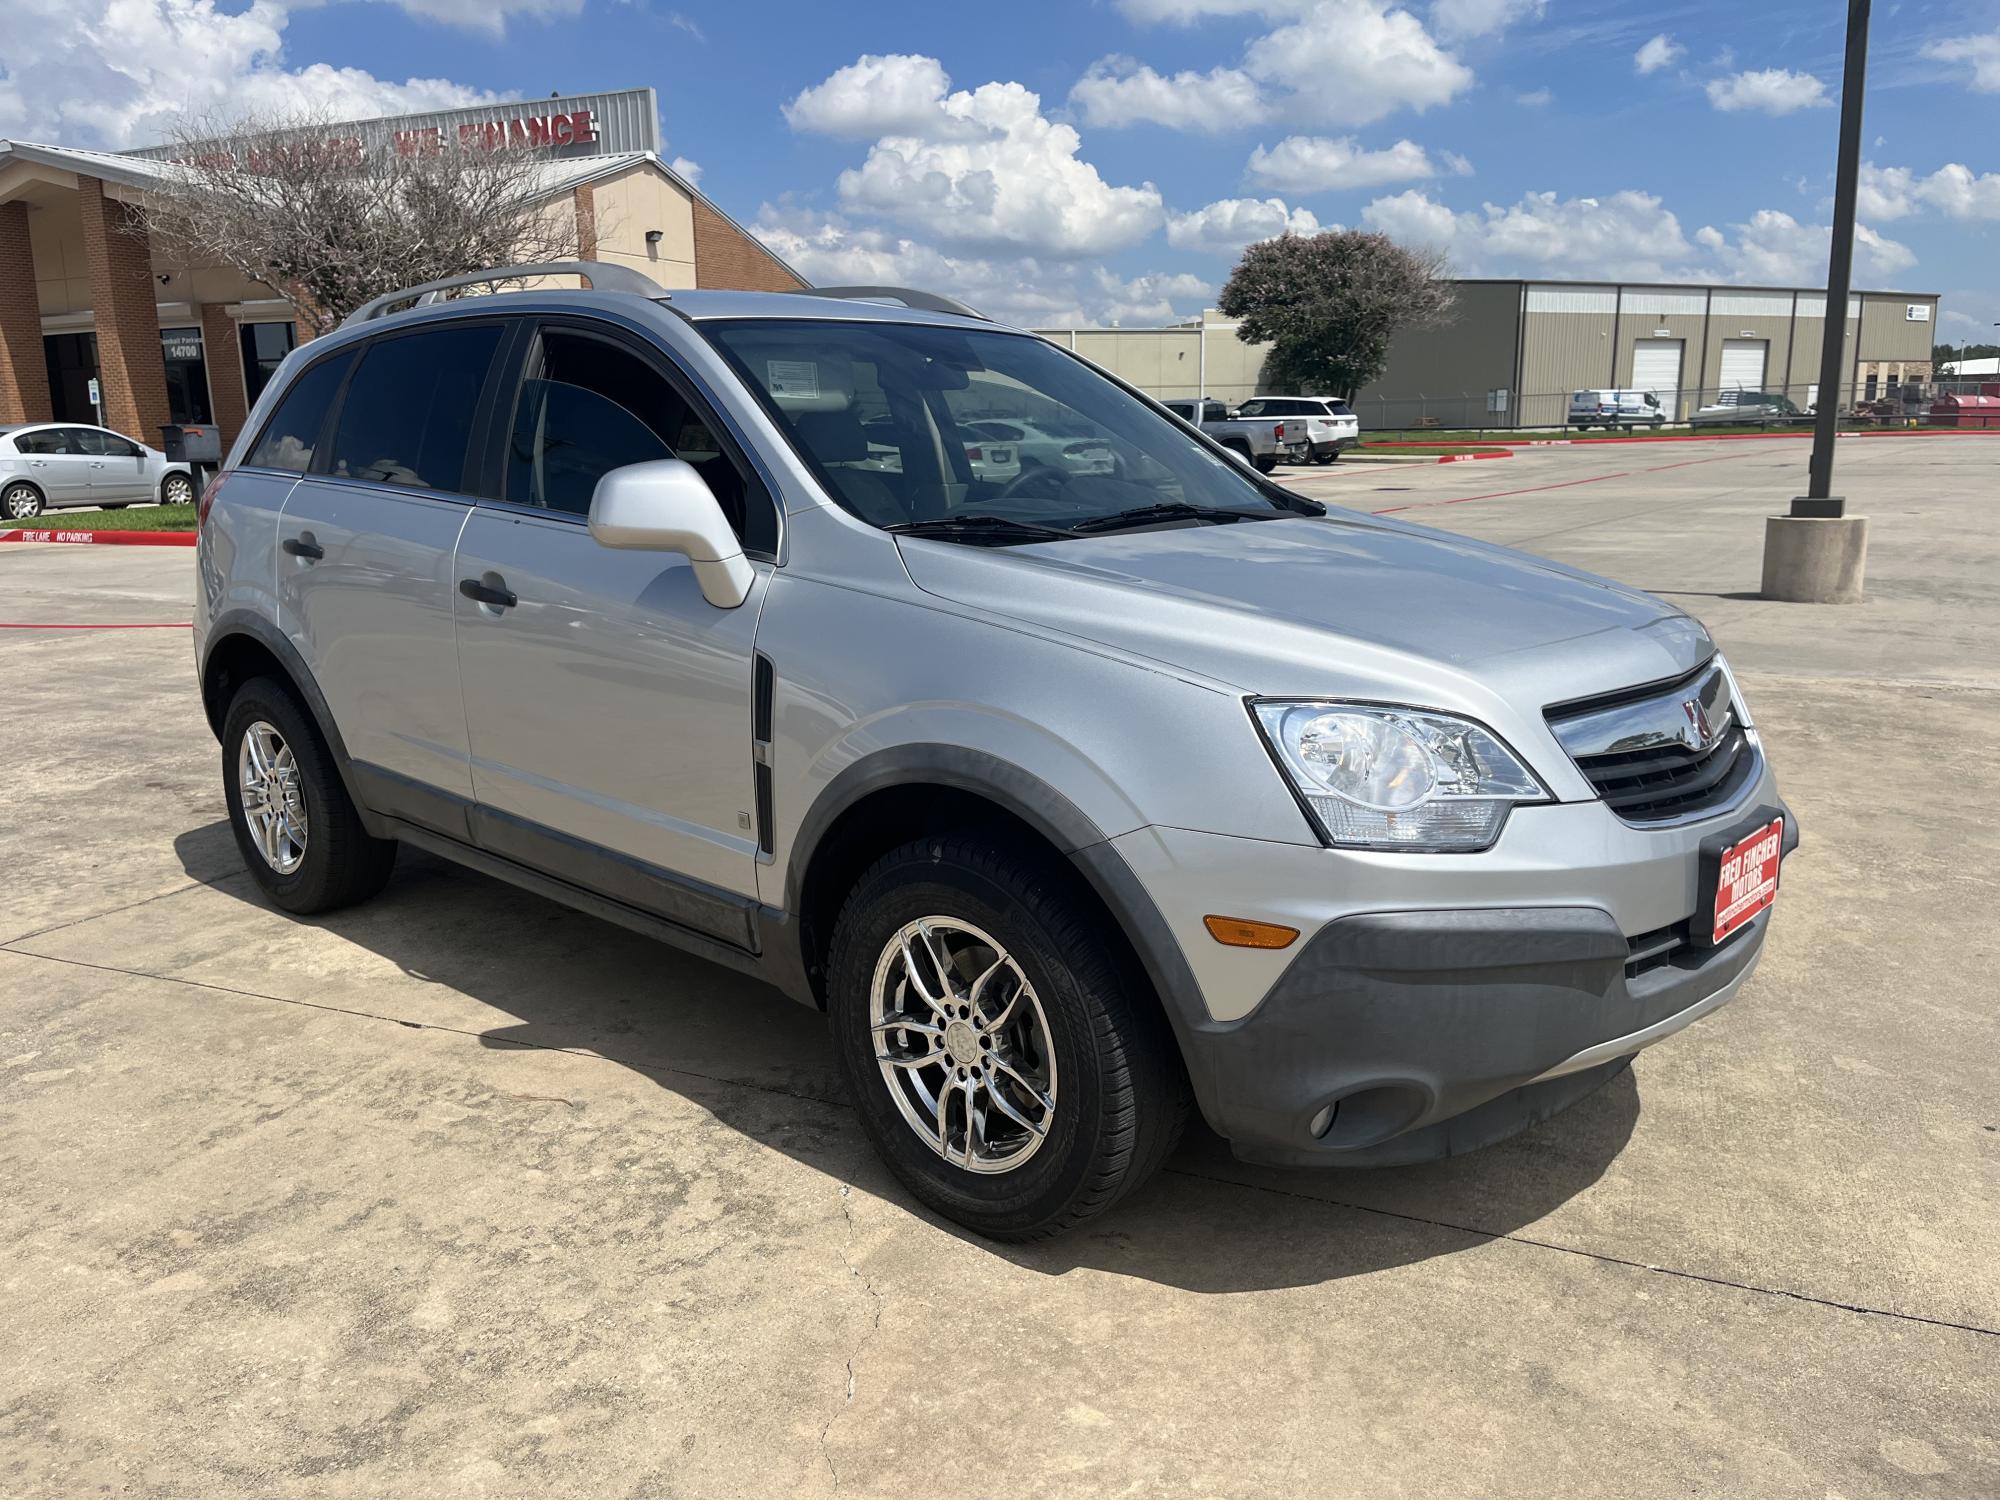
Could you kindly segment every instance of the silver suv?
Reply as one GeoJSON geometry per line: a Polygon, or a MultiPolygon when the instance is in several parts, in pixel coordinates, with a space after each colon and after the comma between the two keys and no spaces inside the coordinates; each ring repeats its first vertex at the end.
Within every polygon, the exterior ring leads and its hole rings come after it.
{"type": "Polygon", "coordinates": [[[1064,1230],[1118,1202],[1168,1155],[1192,1103],[1244,1159],[1291,1165],[1409,1163],[1470,1149],[1551,1116],[1738,991],[1763,947],[1780,859],[1798,840],[1737,685],[1701,624],[1647,594],[1503,548],[1319,505],[1264,480],[1158,405],[1057,346],[926,294],[871,287],[786,295],[660,290],[634,272],[585,265],[594,287],[440,300],[458,281],[386,298],[287,358],[202,503],[195,652],[238,844],[269,898],[290,912],[319,913],[378,893],[405,842],[757,976],[828,1014],[837,1058],[871,1140],[918,1199],[984,1234],[1015,1240],[1064,1230]],[[995,422],[1089,437],[1109,463],[976,465],[995,422]]]}

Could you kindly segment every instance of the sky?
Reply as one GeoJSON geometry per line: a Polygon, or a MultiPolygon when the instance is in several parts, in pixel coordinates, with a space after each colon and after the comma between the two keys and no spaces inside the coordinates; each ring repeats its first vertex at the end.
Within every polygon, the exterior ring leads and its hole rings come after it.
{"type": "MultiPolygon", "coordinates": [[[[657,90],[667,158],[814,282],[890,282],[945,290],[1005,319],[1037,326],[1170,322],[1210,306],[1243,244],[1285,231],[1359,227],[1446,250],[1459,275],[1819,285],[1824,280],[1846,7],[1832,0],[1239,0],[875,0],[859,5],[629,0],[0,0],[0,137],[113,150],[159,141],[179,118],[318,107],[348,117],[650,85],[657,90]]],[[[2000,9],[1992,0],[1877,0],[1872,31],[1856,285],[1944,295],[1940,339],[2000,340],[2000,9]]]]}

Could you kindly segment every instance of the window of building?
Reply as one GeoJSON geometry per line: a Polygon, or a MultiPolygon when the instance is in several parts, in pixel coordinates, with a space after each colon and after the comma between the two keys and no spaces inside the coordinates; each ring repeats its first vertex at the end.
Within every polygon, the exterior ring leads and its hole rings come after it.
{"type": "Polygon", "coordinates": [[[98,376],[97,342],[94,332],[44,335],[45,356],[51,399],[51,414],[57,421],[96,422],[97,415],[88,394],[89,382],[98,376]]]}
{"type": "Polygon", "coordinates": [[[206,424],[212,421],[202,332],[198,326],[161,328],[160,333],[167,391],[169,419],[173,424],[206,424]]]}
{"type": "Polygon", "coordinates": [[[294,322],[242,323],[239,332],[247,404],[253,406],[269,383],[283,359],[296,346],[297,332],[294,322]]]}
{"type": "Polygon", "coordinates": [[[760,486],[753,487],[701,412],[649,362],[619,344],[579,332],[544,330],[524,372],[510,433],[503,498],[511,502],[586,516],[598,480],[613,468],[666,458],[680,458],[699,471],[748,550],[768,552],[776,548],[775,517],[760,486]]]}
{"type": "Polygon", "coordinates": [[[382,339],[366,347],[343,399],[325,471],[339,478],[456,492],[463,491],[474,413],[503,329],[498,322],[456,325],[382,339]]]}
{"type": "Polygon", "coordinates": [[[349,349],[310,366],[290,385],[247,460],[253,466],[299,471],[309,470],[333,401],[355,356],[349,349]]]}

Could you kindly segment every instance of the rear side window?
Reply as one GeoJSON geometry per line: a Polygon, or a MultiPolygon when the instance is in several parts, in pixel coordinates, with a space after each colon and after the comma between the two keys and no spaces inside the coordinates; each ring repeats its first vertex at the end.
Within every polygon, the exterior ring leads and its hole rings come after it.
{"type": "Polygon", "coordinates": [[[248,465],[303,472],[310,468],[330,407],[354,358],[351,349],[311,365],[291,383],[247,460],[248,465]]]}
{"type": "Polygon", "coordinates": [[[64,454],[74,452],[62,429],[44,429],[39,431],[18,434],[14,441],[16,452],[41,455],[64,454]]]}
{"type": "Polygon", "coordinates": [[[334,477],[452,492],[463,491],[473,423],[484,383],[503,331],[499,323],[448,326],[384,339],[367,347],[344,396],[327,464],[320,467],[334,477]]]}

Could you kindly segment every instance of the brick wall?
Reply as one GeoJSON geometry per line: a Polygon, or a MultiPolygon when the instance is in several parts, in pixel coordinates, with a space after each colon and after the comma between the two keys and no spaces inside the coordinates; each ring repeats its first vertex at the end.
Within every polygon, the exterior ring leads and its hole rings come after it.
{"type": "Polygon", "coordinates": [[[141,442],[156,445],[169,412],[149,241],[126,205],[105,196],[100,180],[79,174],[78,181],[85,253],[95,318],[104,424],[141,442]]]}
{"type": "Polygon", "coordinates": [[[692,204],[696,279],[697,287],[781,292],[799,289],[807,284],[789,271],[765,249],[698,196],[692,204]]]}
{"type": "Polygon", "coordinates": [[[221,305],[203,305],[200,309],[206,366],[214,422],[225,450],[240,431],[247,417],[247,397],[239,332],[235,322],[221,305]]]}
{"type": "Polygon", "coordinates": [[[52,418],[52,412],[26,204],[16,201],[0,205],[0,422],[43,421],[52,418]]]}
{"type": "Polygon", "coordinates": [[[586,183],[574,189],[574,208],[578,246],[578,259],[588,261],[598,260],[598,238],[594,186],[586,183]]]}

